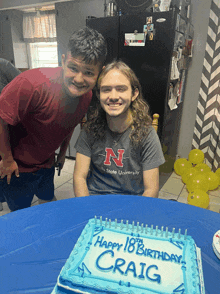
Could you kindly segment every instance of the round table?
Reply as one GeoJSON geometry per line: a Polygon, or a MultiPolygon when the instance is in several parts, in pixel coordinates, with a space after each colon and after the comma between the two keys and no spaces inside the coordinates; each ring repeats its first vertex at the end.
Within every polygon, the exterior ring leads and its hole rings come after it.
{"type": "Polygon", "coordinates": [[[56,283],[58,275],[70,254],[76,242],[88,220],[96,215],[98,217],[121,220],[129,220],[129,224],[133,221],[159,227],[163,226],[168,227],[170,232],[174,227],[177,231],[180,228],[183,234],[187,228],[188,234],[193,237],[197,245],[201,250],[205,288],[207,294],[220,294],[220,261],[215,254],[212,248],[213,235],[220,229],[220,214],[189,205],[167,200],[151,198],[140,196],[114,195],[102,195],[62,200],[32,207],[14,212],[0,217],[0,293],[9,294],[22,293],[47,294],[51,293],[56,283]]]}

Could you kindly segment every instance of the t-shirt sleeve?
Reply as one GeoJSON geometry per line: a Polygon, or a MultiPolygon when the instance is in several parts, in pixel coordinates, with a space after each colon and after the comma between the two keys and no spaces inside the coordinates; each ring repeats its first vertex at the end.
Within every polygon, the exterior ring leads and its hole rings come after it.
{"type": "Polygon", "coordinates": [[[75,145],[76,152],[82,154],[91,158],[92,152],[91,147],[91,143],[89,139],[89,137],[85,131],[86,130],[82,130],[75,145]]]}
{"type": "Polygon", "coordinates": [[[32,102],[33,94],[33,87],[31,83],[24,78],[18,76],[10,83],[4,88],[0,96],[0,117],[7,123],[11,125],[15,125],[22,121],[26,114],[31,111],[31,107],[35,107],[32,102]]]}
{"type": "Polygon", "coordinates": [[[165,161],[161,146],[161,144],[158,136],[156,132],[153,127],[152,127],[147,137],[143,142],[141,154],[142,164],[143,170],[148,170],[156,168],[163,164],[165,161]]]}

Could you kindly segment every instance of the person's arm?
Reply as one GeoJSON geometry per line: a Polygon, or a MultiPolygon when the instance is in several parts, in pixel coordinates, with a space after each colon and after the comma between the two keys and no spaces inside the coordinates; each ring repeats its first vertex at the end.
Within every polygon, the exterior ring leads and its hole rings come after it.
{"type": "Polygon", "coordinates": [[[65,162],[65,157],[68,146],[72,136],[74,129],[65,139],[60,146],[60,150],[58,155],[57,156],[55,163],[55,167],[60,167],[58,168],[62,169],[65,162]]]}
{"type": "Polygon", "coordinates": [[[14,160],[13,156],[12,155],[9,137],[8,125],[5,121],[0,118],[0,155],[2,158],[2,160],[0,162],[0,177],[3,178],[6,176],[7,176],[7,180],[8,184],[10,184],[11,176],[14,171],[17,177],[19,176],[19,172],[17,164],[14,160]]]}
{"type": "Polygon", "coordinates": [[[87,185],[87,181],[86,181],[90,166],[91,158],[82,154],[77,152],[76,155],[76,159],[74,171],[73,176],[73,183],[74,193],[76,197],[89,196],[89,191],[87,185]]]}
{"type": "Polygon", "coordinates": [[[9,138],[8,124],[3,120],[0,117],[0,154],[3,160],[13,160],[9,138]]]}
{"type": "Polygon", "coordinates": [[[158,198],[159,186],[159,166],[163,164],[165,161],[161,146],[161,144],[158,136],[154,128],[151,125],[150,129],[151,128],[149,133],[147,137],[143,140],[142,151],[141,153],[142,157],[141,159],[143,171],[143,177],[144,191],[143,196],[150,197],[158,198]]]}
{"type": "MultiPolygon", "coordinates": [[[[0,139],[0,153],[2,160],[0,163],[0,170],[1,178],[7,177],[7,182],[10,183],[12,173],[14,172],[17,177],[19,176],[19,172],[17,164],[13,158],[10,144],[10,140],[8,128],[8,124],[13,125],[14,126],[21,122],[29,109],[30,104],[34,109],[34,104],[32,100],[32,95],[31,95],[33,88],[32,84],[24,78],[18,76],[11,81],[2,91],[0,97],[1,120],[0,139]],[[4,117],[8,117],[7,118],[8,123],[4,122],[4,117]],[[22,103],[20,103],[20,99],[22,96],[22,103]]],[[[38,104],[38,101],[34,102],[38,104]]]]}
{"type": "Polygon", "coordinates": [[[142,196],[158,198],[159,186],[159,168],[154,168],[154,169],[143,171],[143,172],[144,192],[142,196]]]}

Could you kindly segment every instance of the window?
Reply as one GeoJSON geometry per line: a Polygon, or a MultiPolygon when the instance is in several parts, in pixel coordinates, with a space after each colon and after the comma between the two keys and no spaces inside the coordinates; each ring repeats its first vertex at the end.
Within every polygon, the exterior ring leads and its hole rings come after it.
{"type": "Polygon", "coordinates": [[[57,43],[58,42],[40,42],[38,43],[29,43],[29,48],[30,64],[30,68],[49,67],[57,67],[58,65],[57,43]]]}

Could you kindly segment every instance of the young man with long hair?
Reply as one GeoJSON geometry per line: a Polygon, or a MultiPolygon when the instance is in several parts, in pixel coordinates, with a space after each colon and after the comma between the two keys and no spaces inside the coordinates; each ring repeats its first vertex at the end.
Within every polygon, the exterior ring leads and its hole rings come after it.
{"type": "Polygon", "coordinates": [[[141,86],[134,72],[124,63],[120,61],[114,61],[106,66],[101,73],[98,79],[97,86],[97,100],[95,104],[90,107],[87,121],[80,135],[76,144],[77,153],[73,179],[74,179],[74,192],[76,197],[92,195],[109,194],[118,194],[141,195],[149,197],[158,197],[159,185],[159,166],[165,162],[157,133],[151,125],[152,121],[149,112],[149,106],[142,97],[141,86]]]}

